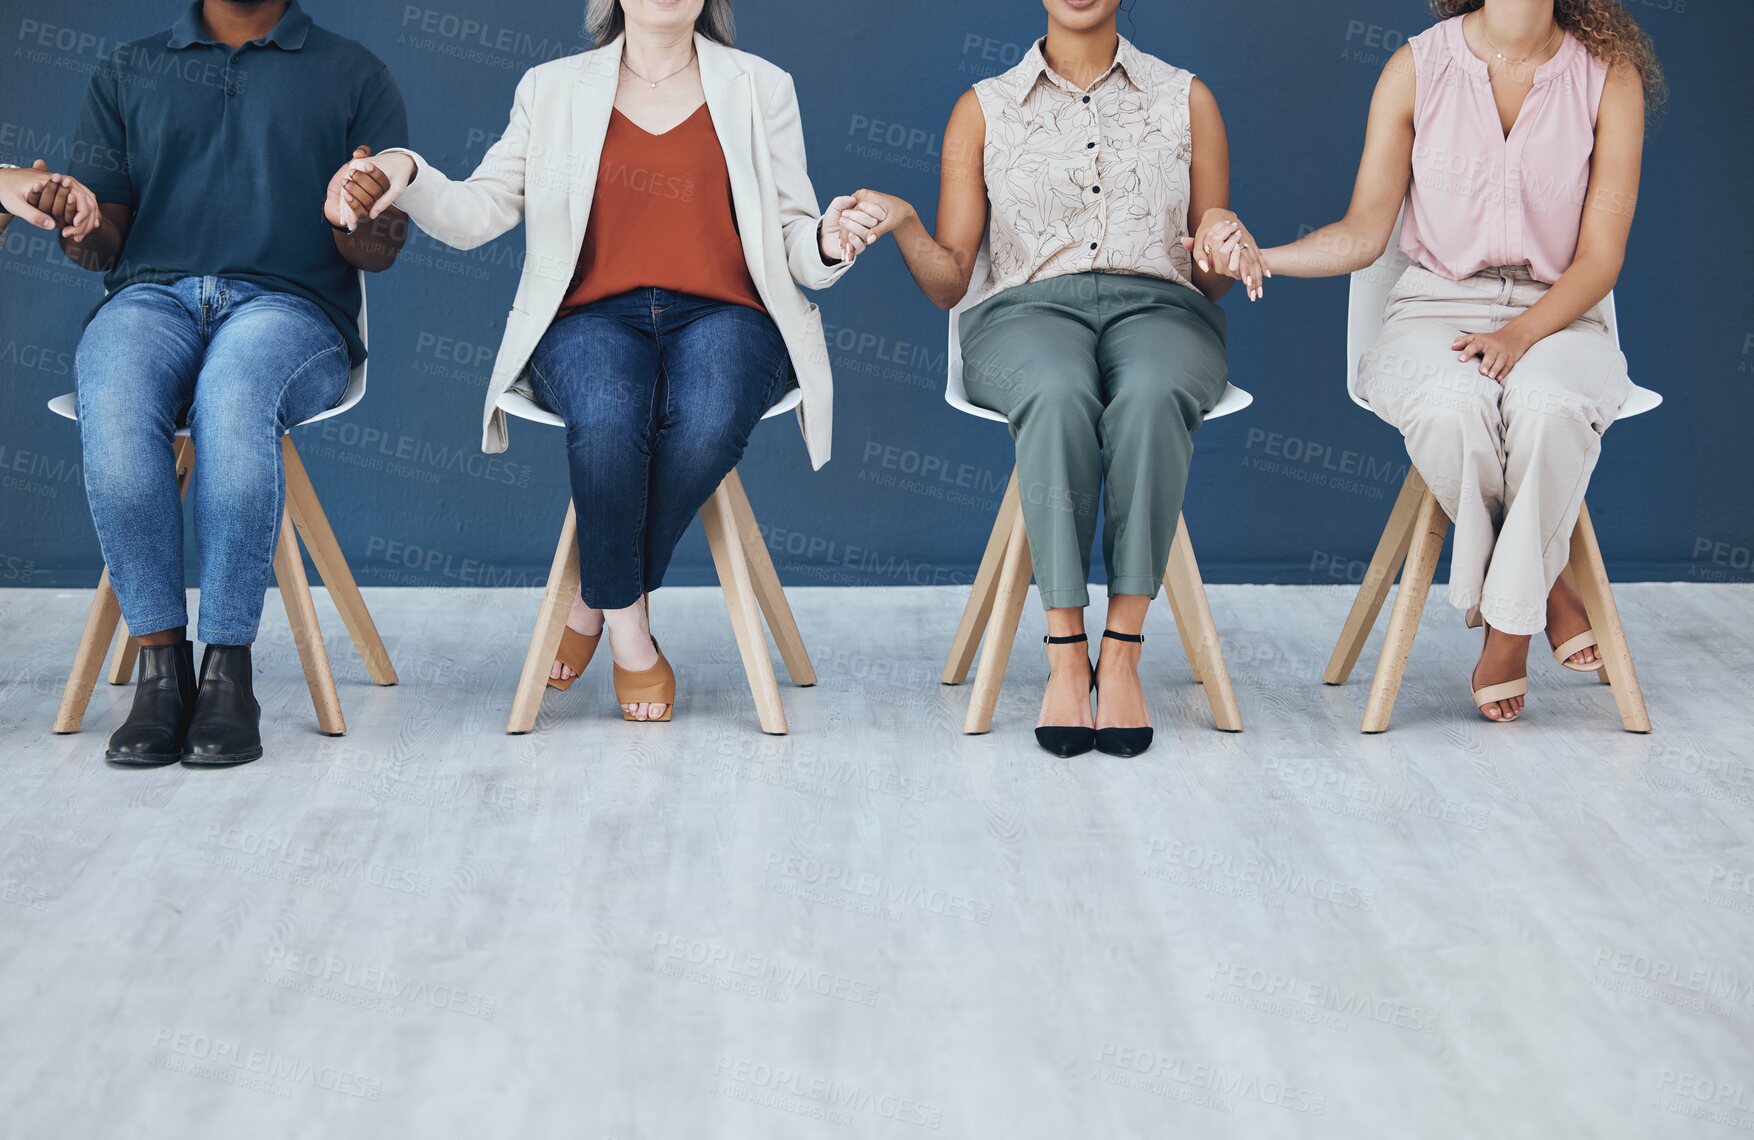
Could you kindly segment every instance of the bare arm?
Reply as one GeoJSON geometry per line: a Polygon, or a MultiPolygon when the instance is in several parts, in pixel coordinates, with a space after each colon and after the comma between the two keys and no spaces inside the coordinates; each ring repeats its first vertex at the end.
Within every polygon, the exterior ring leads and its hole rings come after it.
{"type": "Polygon", "coordinates": [[[1402,46],[1386,65],[1372,100],[1365,145],[1352,200],[1345,217],[1291,244],[1264,250],[1264,257],[1269,274],[1299,277],[1337,276],[1359,271],[1373,264],[1385,250],[1411,182],[1414,131],[1415,69],[1410,47],[1402,46]]]}
{"type": "Polygon", "coordinates": [[[1565,328],[1599,304],[1613,288],[1622,266],[1639,187],[1644,133],[1644,93],[1642,79],[1633,68],[1618,67],[1611,71],[1598,114],[1591,177],[1580,226],[1578,247],[1571,265],[1536,304],[1494,332],[1463,332],[1452,345],[1464,361],[1479,357],[1481,374],[1502,383],[1529,350],[1540,341],[1565,328]]]}
{"type": "Polygon", "coordinates": [[[1190,89],[1189,100],[1193,152],[1190,171],[1189,221],[1193,233],[1183,244],[1194,252],[1193,285],[1204,295],[1215,302],[1228,293],[1234,280],[1244,280],[1252,300],[1258,297],[1264,274],[1251,236],[1230,206],[1231,174],[1227,132],[1217,100],[1206,84],[1195,78],[1190,89]]]}
{"type": "Polygon", "coordinates": [[[966,295],[986,229],[988,208],[984,171],[985,117],[975,92],[966,91],[954,108],[945,134],[936,233],[928,232],[914,207],[903,199],[864,189],[854,196],[857,206],[875,205],[883,216],[874,236],[892,231],[907,267],[926,296],[942,309],[953,309],[966,295]]]}
{"type": "Polygon", "coordinates": [[[1577,252],[1571,265],[1540,301],[1511,323],[1532,344],[1565,328],[1598,305],[1615,286],[1623,264],[1640,185],[1645,128],[1644,84],[1634,68],[1620,66],[1611,71],[1600,106],[1589,189],[1585,202],[1577,252]]]}
{"type": "Polygon", "coordinates": [[[21,217],[30,225],[51,230],[58,228],[55,219],[35,206],[35,202],[48,181],[46,162],[39,160],[32,168],[0,168],[0,235],[15,215],[21,217]]]}

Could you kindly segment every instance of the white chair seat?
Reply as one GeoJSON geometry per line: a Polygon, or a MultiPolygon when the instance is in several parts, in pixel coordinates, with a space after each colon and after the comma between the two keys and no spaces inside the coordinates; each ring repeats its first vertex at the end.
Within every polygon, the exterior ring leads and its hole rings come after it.
{"type": "MultiPolygon", "coordinates": [[[[301,422],[300,426],[316,423],[342,414],[350,410],[362,400],[366,390],[368,362],[363,360],[350,372],[349,383],[341,401],[334,406],[301,422]]],[[[47,407],[55,414],[69,420],[77,421],[77,406],[76,393],[67,393],[49,400],[47,407]]],[[[362,344],[369,340],[368,315],[365,286],[365,275],[362,270],[359,275],[361,302],[357,323],[358,333],[362,344]]],[[[186,425],[175,432],[178,437],[188,437],[191,433],[186,425]]]]}
{"type": "MultiPolygon", "coordinates": [[[[513,417],[536,423],[564,428],[564,422],[560,416],[542,407],[531,398],[515,391],[507,391],[497,402],[498,409],[513,417]]],[[[793,387],[762,416],[764,420],[783,414],[796,408],[802,401],[802,388],[793,387]]]]}
{"type": "MultiPolygon", "coordinates": [[[[350,410],[359,403],[366,391],[362,375],[352,380],[341,402],[333,407],[303,421],[297,426],[303,426],[338,416],[350,410]]],[[[69,392],[51,399],[47,406],[53,413],[69,420],[77,421],[76,393],[69,392]]],[[[190,436],[190,428],[185,426],[178,429],[175,434],[180,437],[190,436]]]]}
{"type": "MultiPolygon", "coordinates": [[[[1348,391],[1355,404],[1368,409],[1368,403],[1354,390],[1359,363],[1382,331],[1388,296],[1412,262],[1401,249],[1403,215],[1396,222],[1383,255],[1372,267],[1351,275],[1349,304],[1348,357],[1351,369],[1348,375],[1348,391]]],[[[1635,385],[1616,419],[1624,420],[1652,411],[1663,403],[1661,394],[1635,385]]],[[[1617,312],[1614,295],[1611,291],[1602,303],[1603,316],[1610,333],[1619,345],[1617,312]]]]}
{"type": "MultiPolygon", "coordinates": [[[[1632,390],[1616,418],[1617,422],[1647,413],[1662,405],[1664,399],[1661,394],[1634,384],[1632,390]]],[[[1368,409],[1370,405],[1354,392],[1351,397],[1358,406],[1368,409]]],[[[1215,409],[1213,416],[1219,414],[1215,409]]]]}
{"type": "MultiPolygon", "coordinates": [[[[1212,411],[1205,418],[1207,422],[1242,411],[1252,405],[1254,399],[1251,393],[1230,384],[1212,411]]],[[[947,402],[960,411],[983,419],[1006,424],[1006,417],[995,411],[973,405],[963,393],[947,392],[947,402]]]]}
{"type": "MultiPolygon", "coordinates": [[[[968,303],[983,291],[990,271],[990,261],[987,244],[984,240],[971,275],[970,284],[964,299],[951,310],[949,316],[949,339],[947,355],[947,377],[946,402],[963,413],[994,422],[1006,423],[1006,417],[995,411],[976,406],[969,400],[965,389],[963,359],[960,341],[960,316],[972,306],[968,303]]],[[[1215,407],[1206,417],[1207,422],[1247,409],[1254,400],[1250,393],[1229,385],[1215,407]]]]}

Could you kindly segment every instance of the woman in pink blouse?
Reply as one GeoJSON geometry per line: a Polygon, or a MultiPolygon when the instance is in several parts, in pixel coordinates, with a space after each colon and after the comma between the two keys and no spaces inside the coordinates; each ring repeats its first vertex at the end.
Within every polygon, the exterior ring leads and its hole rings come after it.
{"type": "Polygon", "coordinates": [[[1411,460],[1457,526],[1448,600],[1486,628],[1484,649],[1469,682],[1475,705],[1493,722],[1515,721],[1527,694],[1527,657],[1532,635],[1544,631],[1557,659],[1569,668],[1593,672],[1602,665],[1581,599],[1560,576],[1601,439],[1631,390],[1626,365],[1600,311],[1622,267],[1639,184],[1647,102],[1661,100],[1664,80],[1648,39],[1618,0],[1432,0],[1442,22],[1409,42],[1390,59],[1376,90],[1355,194],[1345,218],[1292,244],[1261,251],[1268,276],[1328,276],[1360,271],[1380,258],[1403,211],[1402,248],[1414,262],[1389,296],[1383,332],[1353,377],[1353,392],[1404,435],[1411,460]]]}

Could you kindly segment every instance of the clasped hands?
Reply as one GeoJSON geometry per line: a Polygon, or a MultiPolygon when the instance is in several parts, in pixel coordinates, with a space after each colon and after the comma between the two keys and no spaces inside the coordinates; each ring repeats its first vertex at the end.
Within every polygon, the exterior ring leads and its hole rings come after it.
{"type": "Polygon", "coordinates": [[[31,168],[0,170],[0,207],[26,223],[45,230],[60,230],[62,237],[81,242],[102,225],[102,217],[94,194],[79,181],[68,175],[49,172],[45,161],[39,159],[31,168]]]}
{"type": "Polygon", "coordinates": [[[1254,301],[1264,296],[1264,279],[1272,277],[1258,243],[1237,215],[1230,210],[1214,208],[1206,211],[1195,234],[1181,239],[1182,247],[1191,252],[1195,263],[1202,272],[1244,282],[1249,300],[1254,301]]]}
{"type": "MultiPolygon", "coordinates": [[[[367,221],[375,221],[401,197],[418,172],[412,157],[399,152],[373,157],[371,147],[360,146],[351,160],[334,174],[327,189],[323,214],[333,227],[351,232],[367,221]]],[[[831,202],[819,228],[819,248],[826,262],[852,261],[899,222],[899,212],[894,207],[896,199],[863,190],[860,194],[838,197],[831,202]]]]}
{"type": "Polygon", "coordinates": [[[373,158],[372,147],[362,145],[356,149],[351,160],[340,168],[331,179],[325,195],[324,216],[332,226],[351,233],[366,221],[376,221],[390,208],[407,188],[416,173],[415,161],[406,153],[392,153],[373,158]]]}

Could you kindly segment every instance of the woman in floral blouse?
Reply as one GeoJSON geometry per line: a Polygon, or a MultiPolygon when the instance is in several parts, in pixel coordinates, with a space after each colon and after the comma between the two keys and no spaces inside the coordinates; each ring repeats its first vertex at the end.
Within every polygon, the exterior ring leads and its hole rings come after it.
{"type": "Polygon", "coordinates": [[[946,130],[937,235],[928,232],[909,202],[867,190],[855,199],[884,217],[877,234],[892,232],[919,287],[940,307],[958,307],[965,385],[973,403],[1006,415],[1015,441],[1022,508],[1040,594],[1048,613],[1050,675],[1036,734],[1042,747],[1065,757],[1091,749],[1129,757],[1149,748],[1152,731],[1138,673],[1144,617],[1162,581],[1186,485],[1194,432],[1228,386],[1224,315],[1215,303],[1237,277],[1257,299],[1263,282],[1256,243],[1228,207],[1230,155],[1216,98],[1193,75],[1139,50],[1117,33],[1118,0],[1044,0],[1049,30],[1014,69],[978,84],[958,101],[946,130]],[[1109,603],[1100,660],[1092,670],[1084,627],[1090,555],[1100,501],[1109,603]],[[975,278],[983,245],[991,267],[984,281],[975,278]]]}

